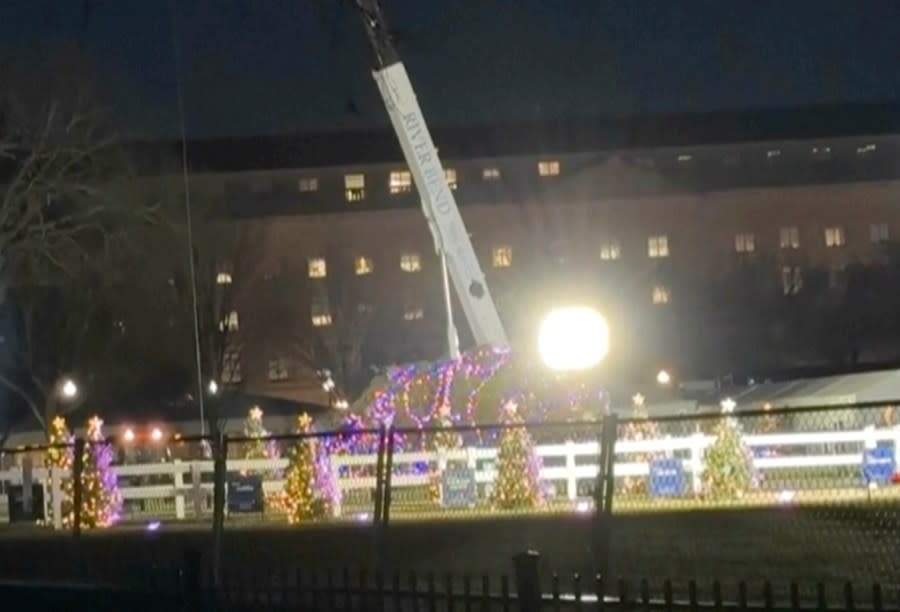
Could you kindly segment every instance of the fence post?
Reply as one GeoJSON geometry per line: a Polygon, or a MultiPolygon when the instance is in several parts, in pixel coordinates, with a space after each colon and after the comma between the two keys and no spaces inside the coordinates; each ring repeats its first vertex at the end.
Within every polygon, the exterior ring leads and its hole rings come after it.
{"type": "Polygon", "coordinates": [[[185,519],[185,505],[183,472],[181,470],[181,459],[174,459],[173,464],[175,470],[174,474],[175,502],[176,519],[181,520],[185,519]]]}
{"type": "Polygon", "coordinates": [[[383,424],[379,429],[375,476],[376,479],[374,497],[373,522],[376,526],[380,524],[381,519],[382,506],[384,467],[386,436],[386,430],[383,424]]]}
{"type": "Polygon", "coordinates": [[[702,491],[703,454],[704,448],[704,437],[702,433],[698,431],[691,435],[690,459],[692,482],[692,490],[695,495],[699,495],[702,491]]]}
{"type": "Polygon", "coordinates": [[[386,567],[390,510],[392,495],[392,480],[393,458],[395,447],[393,429],[389,426],[384,432],[384,456],[382,468],[380,504],[381,508],[379,513],[380,519],[375,525],[376,537],[376,563],[375,567],[377,572],[382,575],[387,575],[386,567]]]}
{"type": "Polygon", "coordinates": [[[570,440],[565,441],[566,453],[566,464],[567,476],[566,480],[567,484],[567,496],[569,500],[574,502],[577,498],[576,458],[575,457],[574,442],[570,440]]]}
{"type": "Polygon", "coordinates": [[[386,429],[384,425],[379,428],[378,449],[376,461],[376,484],[374,496],[373,523],[373,566],[377,569],[381,567],[382,553],[382,548],[381,539],[384,486],[384,469],[386,445],[386,429]]]}
{"type": "Polygon", "coordinates": [[[596,564],[602,579],[608,584],[612,512],[615,483],[614,465],[615,461],[615,445],[617,434],[618,420],[616,414],[612,413],[605,416],[602,425],[598,474],[595,490],[595,510],[596,540],[596,564]]]}
{"type": "Polygon", "coordinates": [[[894,435],[893,445],[894,447],[894,461],[895,469],[900,469],[900,425],[896,425],[893,427],[894,435]]]}
{"type": "Polygon", "coordinates": [[[513,556],[513,562],[515,574],[517,597],[520,612],[540,612],[542,605],[542,596],[538,570],[539,552],[530,550],[513,556]]]}
{"type": "Polygon", "coordinates": [[[213,503],[213,580],[215,587],[220,587],[222,578],[221,571],[222,543],[224,528],[225,502],[225,485],[227,470],[228,436],[219,430],[214,442],[214,470],[213,503]]]}
{"type": "Polygon", "coordinates": [[[389,427],[386,434],[386,453],[384,470],[382,502],[383,503],[382,520],[385,536],[389,525],[390,510],[392,498],[392,480],[393,460],[395,448],[393,429],[389,427]]]}
{"type": "Polygon", "coordinates": [[[192,461],[190,465],[190,471],[192,495],[193,500],[194,516],[198,520],[202,518],[205,505],[205,496],[202,487],[202,480],[200,466],[196,461],[192,461]]]}
{"type": "Polygon", "coordinates": [[[82,479],[84,464],[84,458],[85,440],[82,438],[76,438],[74,444],[73,471],[73,533],[76,537],[80,536],[81,529],[83,488],[83,483],[82,479]]]}
{"type": "Polygon", "coordinates": [[[55,466],[51,466],[49,471],[53,524],[54,530],[62,530],[62,493],[61,480],[63,476],[62,470],[55,466]]]}
{"type": "Polygon", "coordinates": [[[22,470],[22,502],[23,512],[25,516],[32,516],[33,508],[33,461],[32,457],[26,454],[22,458],[21,466],[22,470]]]}
{"type": "Polygon", "coordinates": [[[342,516],[342,501],[345,494],[342,485],[340,477],[340,465],[338,461],[335,460],[338,458],[332,455],[330,463],[330,468],[332,472],[332,478],[338,489],[338,494],[332,509],[333,517],[338,518],[342,516]]]}

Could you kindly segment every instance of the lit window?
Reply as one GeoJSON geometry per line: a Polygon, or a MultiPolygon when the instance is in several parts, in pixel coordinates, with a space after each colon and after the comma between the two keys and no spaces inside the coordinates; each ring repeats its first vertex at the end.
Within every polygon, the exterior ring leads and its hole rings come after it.
{"type": "Polygon", "coordinates": [[[419,272],[421,269],[421,260],[418,253],[404,253],[401,255],[400,266],[402,271],[410,273],[419,272]]]}
{"type": "Polygon", "coordinates": [[[782,153],[780,149],[770,149],[772,150],[767,150],[766,155],[766,156],[768,160],[772,160],[776,159],[780,157],[782,153]]]}
{"type": "Polygon", "coordinates": [[[501,179],[501,174],[499,168],[495,167],[489,167],[482,170],[482,176],[483,180],[488,181],[495,181],[501,179]]]}
{"type": "Polygon", "coordinates": [[[735,251],[739,253],[750,253],[755,251],[755,237],[753,233],[748,233],[739,233],[735,235],[735,251]]]}
{"type": "Polygon", "coordinates": [[[395,171],[390,173],[389,180],[389,189],[391,194],[407,193],[412,190],[412,179],[410,171],[395,171]]]}
{"type": "Polygon", "coordinates": [[[237,331],[239,328],[239,319],[237,311],[230,311],[220,323],[219,327],[221,331],[237,331]]]}
{"type": "Polygon", "coordinates": [[[325,278],[327,275],[327,266],[325,258],[321,257],[313,257],[308,259],[308,274],[309,278],[325,278]]]}
{"type": "Polygon", "coordinates": [[[451,190],[456,190],[458,185],[457,177],[457,173],[456,169],[452,168],[445,168],[445,178],[448,185],[451,190]]]}
{"type": "Polygon", "coordinates": [[[560,174],[560,162],[555,160],[538,161],[538,169],[539,175],[544,177],[551,176],[556,176],[560,174]]]}
{"type": "Polygon", "coordinates": [[[831,227],[825,228],[825,242],[827,247],[840,247],[845,245],[846,241],[844,231],[841,226],[831,227]]]}
{"type": "Polygon", "coordinates": [[[619,242],[615,238],[602,243],[600,252],[601,260],[608,261],[612,261],[620,259],[621,251],[619,242]]]}
{"type": "Polygon", "coordinates": [[[669,303],[669,292],[668,288],[662,285],[657,285],[653,287],[652,296],[652,300],[653,304],[657,305],[661,305],[669,303]]]}
{"type": "Polygon", "coordinates": [[[303,177],[298,180],[298,191],[303,192],[316,192],[318,189],[318,179],[315,177],[303,177]]]}
{"type": "Polygon", "coordinates": [[[870,241],[873,243],[881,243],[889,241],[889,229],[886,223],[870,224],[870,241]]]}
{"type": "Polygon", "coordinates": [[[512,248],[509,246],[499,246],[493,248],[492,259],[493,267],[498,268],[503,268],[510,267],[512,263],[512,248]]]}
{"type": "Polygon", "coordinates": [[[648,240],[648,255],[652,258],[664,258],[669,256],[669,251],[667,239],[667,235],[659,235],[655,236],[651,236],[648,240]]]}
{"type": "Polygon", "coordinates": [[[230,284],[232,283],[232,277],[230,273],[226,272],[218,272],[216,279],[216,283],[221,285],[230,284]]]}
{"type": "Polygon", "coordinates": [[[225,352],[223,356],[221,376],[221,381],[224,383],[234,384],[242,381],[242,376],[240,354],[240,349],[233,347],[229,347],[225,352]]]}
{"type": "Polygon", "coordinates": [[[414,321],[423,319],[424,315],[424,311],[423,307],[419,306],[407,306],[404,311],[404,320],[409,321],[414,321]]]}
{"type": "Polygon", "coordinates": [[[692,155],[688,154],[679,154],[676,159],[680,163],[686,163],[692,161],[693,157],[692,155]]]}
{"type": "Polygon", "coordinates": [[[783,295],[795,295],[799,293],[802,288],[803,283],[802,270],[799,266],[786,266],[782,268],[782,277],[783,295]]]}
{"type": "Polygon", "coordinates": [[[367,275],[372,273],[374,269],[374,264],[372,258],[360,255],[355,257],[355,271],[356,275],[367,275]]]}
{"type": "Polygon", "coordinates": [[[268,381],[280,381],[287,380],[289,377],[287,359],[282,356],[277,356],[268,360],[268,381]]]}
{"type": "Polygon", "coordinates": [[[365,174],[349,174],[344,176],[345,188],[345,197],[348,202],[357,202],[363,200],[365,197],[365,174]]]}
{"type": "Polygon", "coordinates": [[[877,148],[875,144],[870,143],[856,148],[856,153],[859,155],[867,155],[875,152],[877,148]]]}
{"type": "Polygon", "coordinates": [[[329,302],[326,295],[319,295],[314,297],[311,303],[311,321],[313,326],[320,327],[330,326],[332,323],[332,315],[331,317],[329,302]]]}
{"type": "Polygon", "coordinates": [[[780,228],[779,239],[779,244],[782,249],[798,249],[800,245],[799,238],[799,229],[795,226],[786,226],[780,228]]]}

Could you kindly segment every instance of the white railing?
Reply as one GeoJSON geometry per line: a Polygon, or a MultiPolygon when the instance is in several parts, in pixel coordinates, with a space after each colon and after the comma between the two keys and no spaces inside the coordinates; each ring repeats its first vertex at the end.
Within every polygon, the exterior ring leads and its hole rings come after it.
{"type": "MultiPolygon", "coordinates": [[[[885,441],[894,442],[895,465],[900,466],[900,427],[877,429],[871,426],[861,430],[748,435],[743,439],[750,448],[766,448],[774,451],[771,456],[755,457],[754,464],[759,471],[788,468],[801,470],[828,467],[861,466],[863,449],[885,441]]],[[[208,460],[123,465],[115,466],[124,500],[174,499],[175,516],[179,519],[202,516],[210,511],[211,482],[203,482],[203,475],[213,474],[213,462],[208,460]],[[133,485],[128,482],[131,477],[156,476],[165,484],[133,485]],[[187,506],[189,500],[193,509],[189,512],[187,506]]],[[[705,450],[715,438],[697,433],[686,437],[668,437],[644,440],[620,440],[616,442],[614,471],[615,477],[648,476],[650,467],[646,457],[680,457],[692,492],[701,492],[705,450]]],[[[397,489],[426,485],[450,462],[466,465],[474,470],[476,484],[490,484],[496,476],[495,462],[498,450],[490,447],[467,447],[445,451],[397,452],[393,458],[392,488],[397,489]],[[415,469],[423,464],[429,466],[428,470],[415,469]]],[[[578,500],[578,482],[596,479],[598,472],[599,443],[595,442],[569,442],[536,446],[536,453],[545,461],[540,473],[543,480],[562,483],[566,499],[573,502],[578,500]]],[[[377,454],[335,455],[330,459],[342,498],[355,491],[372,491],[377,484],[374,476],[377,454]]],[[[269,475],[262,485],[266,493],[279,492],[285,481],[271,476],[285,471],[288,459],[259,459],[255,460],[228,460],[228,471],[254,471],[269,475]]],[[[48,469],[37,467],[33,469],[33,481],[44,484],[44,500],[59,500],[59,477],[51,478],[48,469]]],[[[22,485],[21,466],[0,472],[0,483],[22,485]]],[[[52,515],[60,517],[58,506],[52,515]]]]}

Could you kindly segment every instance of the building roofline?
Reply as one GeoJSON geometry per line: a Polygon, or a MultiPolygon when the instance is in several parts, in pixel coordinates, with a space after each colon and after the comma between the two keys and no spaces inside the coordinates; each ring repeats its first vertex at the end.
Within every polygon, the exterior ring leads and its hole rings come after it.
{"type": "MultiPolygon", "coordinates": [[[[606,150],[645,149],[789,140],[804,140],[900,133],[900,102],[820,105],[788,108],[623,116],[586,119],[482,125],[436,126],[432,129],[434,140],[444,158],[455,159],[570,153],[606,150]]],[[[362,165],[403,161],[394,133],[386,129],[361,131],[290,133],[231,138],[202,139],[188,142],[189,163],[194,171],[231,172],[295,168],[362,165]]],[[[180,161],[180,144],[174,141],[134,142],[133,147],[143,162],[159,168],[167,161],[180,161]]]]}

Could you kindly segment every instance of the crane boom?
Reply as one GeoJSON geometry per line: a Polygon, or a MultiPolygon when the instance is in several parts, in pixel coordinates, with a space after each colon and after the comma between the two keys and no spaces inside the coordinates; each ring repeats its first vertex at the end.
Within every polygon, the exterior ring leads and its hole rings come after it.
{"type": "Polygon", "coordinates": [[[451,189],[405,68],[394,47],[377,0],[354,0],[364,22],[370,43],[376,58],[376,65],[373,74],[420,196],[423,211],[434,239],[436,249],[444,261],[476,343],[504,347],[508,344],[505,332],[451,189]]]}

